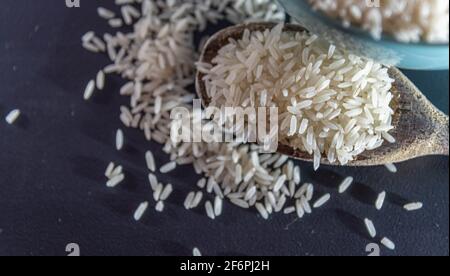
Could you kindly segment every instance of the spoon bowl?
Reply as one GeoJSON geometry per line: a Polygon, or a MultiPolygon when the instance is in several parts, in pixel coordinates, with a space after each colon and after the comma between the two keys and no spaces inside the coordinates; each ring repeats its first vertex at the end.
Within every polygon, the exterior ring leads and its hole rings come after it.
{"type": "MultiPolygon", "coordinates": [[[[389,133],[397,139],[394,144],[385,143],[377,149],[363,152],[346,165],[351,166],[373,166],[400,162],[423,156],[434,155],[449,155],[449,117],[437,109],[403,73],[395,67],[389,68],[389,74],[395,81],[391,90],[394,96],[391,106],[394,110],[393,123],[394,129],[389,133]]],[[[246,29],[250,31],[262,31],[273,28],[277,23],[248,23],[227,28],[220,31],[210,38],[205,45],[200,58],[200,62],[211,64],[218,51],[229,42],[230,37],[239,41],[246,29]]],[[[297,149],[291,145],[280,142],[277,151],[296,159],[312,162],[313,158],[310,154],[297,149]]],[[[198,72],[196,78],[196,90],[205,108],[210,105],[211,100],[208,95],[203,81],[204,73],[198,72]]],[[[304,27],[292,24],[286,24],[283,32],[303,32],[307,31],[304,27]]],[[[321,164],[338,165],[329,163],[328,159],[322,157],[321,164]]]]}

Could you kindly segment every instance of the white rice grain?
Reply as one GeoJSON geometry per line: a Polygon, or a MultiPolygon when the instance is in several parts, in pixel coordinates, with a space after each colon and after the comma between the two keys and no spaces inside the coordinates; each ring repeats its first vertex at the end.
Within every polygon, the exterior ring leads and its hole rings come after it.
{"type": "Polygon", "coordinates": [[[122,149],[124,145],[124,135],[122,130],[120,129],[118,129],[116,133],[116,148],[118,151],[122,150],[122,149]]]}
{"type": "Polygon", "coordinates": [[[5,121],[9,124],[11,125],[15,123],[19,117],[21,113],[19,109],[14,109],[6,116],[5,121]]]}
{"type": "Polygon", "coordinates": [[[197,183],[197,187],[199,187],[201,189],[205,188],[206,184],[206,180],[207,179],[204,178],[200,179],[197,183]]]}
{"type": "Polygon", "coordinates": [[[306,190],[306,194],[305,196],[308,201],[309,201],[313,198],[314,192],[314,186],[312,184],[308,184],[306,190]]]}
{"type": "Polygon", "coordinates": [[[95,32],[91,31],[86,32],[82,37],[81,40],[83,42],[90,42],[95,35],[95,32]]]}
{"type": "Polygon", "coordinates": [[[299,166],[295,166],[293,176],[294,174],[293,180],[296,185],[299,185],[301,181],[301,173],[300,168],[299,166]]]}
{"type": "Polygon", "coordinates": [[[195,196],[195,192],[190,192],[187,196],[184,202],[184,206],[186,210],[191,209],[192,203],[193,200],[195,196]]]}
{"type": "Polygon", "coordinates": [[[297,217],[299,218],[303,218],[305,214],[301,200],[296,200],[296,209],[297,217]]]}
{"type": "Polygon", "coordinates": [[[194,257],[201,257],[202,255],[200,251],[196,246],[193,250],[193,253],[192,253],[194,257]]]}
{"type": "Polygon", "coordinates": [[[205,208],[207,216],[210,218],[214,220],[215,219],[215,215],[212,203],[209,201],[208,200],[205,204],[205,208]]]}
{"type": "Polygon", "coordinates": [[[141,220],[141,219],[143,216],[148,207],[149,203],[147,202],[142,202],[138,207],[135,212],[134,215],[134,220],[137,221],[141,220]]]}
{"type": "Polygon", "coordinates": [[[96,79],[96,86],[98,90],[103,90],[105,85],[105,75],[103,71],[104,70],[100,70],[97,74],[96,79]]]}
{"type": "Polygon", "coordinates": [[[223,200],[218,196],[216,196],[214,202],[214,214],[216,217],[221,215],[222,213],[223,204],[223,200]]]}
{"type": "Polygon", "coordinates": [[[190,209],[195,208],[200,204],[202,199],[203,199],[203,193],[200,191],[198,191],[193,198],[190,205],[190,209]]]}
{"type": "Polygon", "coordinates": [[[257,203],[256,202],[255,207],[263,219],[267,220],[269,218],[269,214],[263,204],[259,203],[257,203]]]}
{"type": "Polygon", "coordinates": [[[106,186],[110,188],[114,188],[115,187],[122,182],[125,178],[124,174],[120,174],[118,175],[113,177],[107,182],[106,186]]]}
{"type": "Polygon", "coordinates": [[[156,167],[154,157],[152,152],[151,151],[147,151],[145,155],[146,162],[147,166],[150,171],[154,172],[156,171],[156,167]]]}
{"type": "Polygon", "coordinates": [[[284,185],[287,178],[286,175],[283,175],[279,177],[276,182],[273,189],[275,191],[273,192],[278,192],[283,186],[284,185]]]}
{"type": "Polygon", "coordinates": [[[112,178],[118,175],[122,174],[123,170],[123,167],[119,165],[120,166],[115,167],[111,173],[110,176],[110,178],[112,178]]]}
{"type": "Polygon", "coordinates": [[[375,238],[377,234],[376,228],[375,227],[372,221],[366,218],[365,217],[364,221],[366,228],[371,238],[375,238]]]}
{"type": "Polygon", "coordinates": [[[244,209],[248,209],[249,208],[249,204],[245,201],[237,198],[231,198],[230,201],[232,203],[235,205],[240,207],[244,209]]]}
{"type": "Polygon", "coordinates": [[[322,207],[324,205],[330,200],[331,196],[330,194],[327,194],[325,195],[320,198],[313,204],[313,208],[317,209],[318,208],[322,207]]]}
{"type": "Polygon", "coordinates": [[[393,242],[389,239],[385,237],[381,240],[381,244],[382,244],[387,248],[390,250],[395,250],[396,246],[395,246],[394,242],[393,242]]]}
{"type": "Polygon", "coordinates": [[[116,165],[112,162],[110,162],[106,169],[105,173],[104,175],[108,178],[110,178],[115,166],[116,165]]]}
{"type": "Polygon", "coordinates": [[[123,22],[122,19],[118,18],[113,18],[109,20],[108,23],[111,27],[115,28],[119,28],[123,26],[123,22]]]}
{"type": "Polygon", "coordinates": [[[97,7],[97,12],[100,17],[104,19],[111,19],[115,17],[115,13],[112,11],[103,7],[99,7],[98,9],[97,7]]]}
{"type": "Polygon", "coordinates": [[[390,163],[389,164],[385,164],[385,167],[392,173],[397,173],[397,171],[398,171],[396,166],[394,165],[396,164],[390,163]]]}
{"type": "Polygon", "coordinates": [[[167,184],[164,188],[159,198],[161,201],[165,201],[171,194],[173,192],[173,188],[172,184],[167,184]]]}
{"type": "Polygon", "coordinates": [[[163,212],[164,210],[164,208],[165,206],[163,201],[159,201],[155,206],[155,210],[158,212],[163,212]]]}
{"type": "Polygon", "coordinates": [[[166,164],[161,167],[160,168],[160,172],[164,174],[167,173],[168,173],[176,169],[176,163],[177,162],[174,161],[170,162],[166,164]]]}
{"type": "Polygon", "coordinates": [[[158,185],[158,181],[156,176],[154,174],[150,173],[148,176],[149,182],[153,191],[155,191],[158,185]]]}
{"type": "Polygon", "coordinates": [[[90,80],[87,85],[84,92],[84,97],[83,95],[84,100],[89,100],[92,96],[94,92],[95,88],[95,82],[94,80],[90,80]]]}
{"type": "Polygon", "coordinates": [[[414,202],[416,203],[411,203],[404,205],[403,209],[404,208],[407,211],[415,211],[419,210],[423,208],[423,203],[419,202],[414,202]]]}
{"type": "Polygon", "coordinates": [[[156,202],[158,202],[160,199],[161,194],[164,188],[165,187],[161,184],[158,184],[155,189],[153,193],[153,197],[156,202]]]}
{"type": "Polygon", "coordinates": [[[283,213],[287,215],[296,212],[296,208],[293,206],[289,207],[288,207],[283,210],[283,213]]]}
{"type": "Polygon", "coordinates": [[[339,193],[342,194],[344,193],[349,189],[353,182],[353,177],[347,177],[347,179],[346,177],[340,185],[339,188],[339,193]]]}
{"type": "Polygon", "coordinates": [[[377,210],[381,210],[383,207],[386,197],[387,194],[386,191],[384,191],[379,194],[375,203],[375,206],[377,210]]]}
{"type": "Polygon", "coordinates": [[[300,201],[302,207],[305,213],[310,214],[312,213],[312,209],[308,201],[305,196],[301,196],[300,201]]]}

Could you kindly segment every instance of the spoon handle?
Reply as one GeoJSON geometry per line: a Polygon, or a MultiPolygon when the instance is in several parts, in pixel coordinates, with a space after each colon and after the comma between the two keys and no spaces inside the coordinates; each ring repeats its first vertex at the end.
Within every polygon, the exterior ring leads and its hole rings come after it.
{"type": "Polygon", "coordinates": [[[449,117],[443,113],[439,112],[436,117],[435,133],[432,142],[433,140],[433,145],[432,150],[434,154],[439,155],[444,155],[449,156],[449,117]]]}

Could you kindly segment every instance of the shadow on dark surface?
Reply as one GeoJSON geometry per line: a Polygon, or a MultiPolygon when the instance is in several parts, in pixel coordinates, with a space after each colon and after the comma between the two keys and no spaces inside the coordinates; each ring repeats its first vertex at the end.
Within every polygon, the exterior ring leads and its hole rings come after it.
{"type": "Polygon", "coordinates": [[[102,126],[95,122],[95,120],[84,120],[84,121],[80,123],[79,130],[80,128],[81,133],[97,142],[98,142],[103,145],[110,146],[111,146],[115,145],[114,141],[115,133],[110,129],[106,127],[102,127],[102,126]]]}
{"type": "MultiPolygon", "coordinates": [[[[149,206],[147,210],[144,214],[142,218],[139,222],[134,221],[132,217],[135,211],[138,206],[134,203],[136,206],[128,213],[128,217],[132,220],[133,220],[133,223],[142,224],[148,227],[154,228],[157,229],[163,229],[167,223],[167,217],[165,217],[160,213],[156,211],[155,210],[155,204],[153,201],[149,201],[149,206]]],[[[167,214],[167,210],[163,211],[167,214]]],[[[166,207],[165,205],[165,209],[167,209],[167,205],[166,207]]]]}
{"type": "Polygon", "coordinates": [[[231,256],[236,257],[248,257],[248,255],[246,255],[240,252],[241,253],[236,252],[229,251],[225,252],[220,252],[216,255],[222,257],[227,257],[231,256]]]}
{"type": "Polygon", "coordinates": [[[314,183],[315,184],[329,188],[333,189],[337,189],[342,181],[346,178],[343,176],[331,170],[327,169],[320,170],[320,172],[321,173],[311,174],[311,178],[314,183]]]}
{"type": "MultiPolygon", "coordinates": [[[[123,197],[118,197],[118,195],[116,191],[111,190],[111,194],[105,194],[107,193],[102,194],[99,198],[99,200],[103,206],[110,210],[115,214],[117,214],[121,216],[122,217],[126,217],[130,219],[132,218],[132,215],[138,206],[132,206],[132,204],[126,202],[123,197]]],[[[137,204],[135,203],[133,202],[133,204],[137,204]]],[[[142,218],[145,219],[145,217],[142,218]]]]}
{"type": "MultiPolygon", "coordinates": [[[[92,95],[92,99],[88,100],[95,104],[102,105],[107,105],[113,103],[114,103],[114,98],[112,94],[110,93],[117,93],[118,90],[119,92],[120,87],[120,83],[116,80],[119,76],[114,76],[112,77],[108,76],[105,84],[105,88],[101,91],[96,90],[96,92],[92,95]]],[[[80,92],[80,96],[83,91],[82,89],[80,92]]]]}
{"type": "Polygon", "coordinates": [[[186,256],[192,256],[192,249],[190,249],[178,242],[173,241],[169,241],[165,240],[167,241],[162,241],[160,242],[161,252],[162,252],[168,255],[175,256],[185,255],[186,256]]]}
{"type": "Polygon", "coordinates": [[[123,182],[119,184],[118,188],[121,190],[123,190],[129,192],[139,192],[139,187],[141,187],[141,182],[128,168],[127,171],[124,171],[125,178],[123,182]]]}
{"type": "MultiPolygon", "coordinates": [[[[129,155],[134,155],[138,154],[143,151],[141,150],[139,150],[138,147],[135,146],[135,143],[131,142],[127,142],[125,139],[124,145],[121,151],[122,152],[129,155]]],[[[141,147],[140,147],[141,149],[143,148],[141,147]]]]}
{"type": "Polygon", "coordinates": [[[18,118],[14,124],[16,126],[21,129],[26,130],[30,127],[30,121],[29,117],[25,114],[21,114],[19,118],[18,118]]]}
{"type": "Polygon", "coordinates": [[[349,189],[349,194],[355,199],[364,204],[369,205],[374,205],[376,200],[378,196],[378,193],[372,188],[368,185],[364,184],[360,182],[354,182],[350,188],[349,189]]]}
{"type": "Polygon", "coordinates": [[[402,207],[411,202],[407,199],[395,193],[391,192],[387,192],[386,201],[391,203],[400,207],[402,207]]]}
{"type": "MultiPolygon", "coordinates": [[[[95,76],[95,65],[98,61],[103,59],[107,62],[106,58],[101,55],[91,53],[85,50],[81,46],[81,42],[77,43],[71,38],[75,35],[81,35],[84,28],[82,25],[76,29],[77,33],[68,33],[67,30],[74,29],[74,22],[79,22],[80,15],[76,9],[63,9],[62,11],[66,15],[61,17],[65,19],[61,22],[55,22],[53,27],[58,26],[58,31],[51,37],[44,37],[54,50],[48,52],[47,58],[47,62],[38,72],[51,83],[56,85],[66,93],[78,93],[82,97],[83,90],[89,79],[84,83],[76,81],[79,78],[68,78],[68,74],[77,76],[89,74],[91,76],[95,76]],[[78,65],[82,64],[84,66],[74,66],[73,59],[76,55],[78,58],[78,65]],[[93,68],[88,71],[87,73],[86,68],[93,68]]],[[[109,102],[107,97],[104,95],[95,95],[94,100],[100,102],[109,102]]]]}
{"type": "Polygon", "coordinates": [[[368,235],[363,220],[348,212],[341,209],[335,209],[332,211],[334,211],[336,215],[340,222],[352,232],[356,234],[365,239],[369,239],[372,240],[368,235]]]}
{"type": "Polygon", "coordinates": [[[74,175],[81,176],[81,177],[95,182],[99,182],[103,180],[101,174],[94,168],[97,168],[105,163],[106,162],[103,162],[99,159],[92,156],[76,156],[68,159],[71,159],[69,160],[72,165],[72,171],[74,175]]]}

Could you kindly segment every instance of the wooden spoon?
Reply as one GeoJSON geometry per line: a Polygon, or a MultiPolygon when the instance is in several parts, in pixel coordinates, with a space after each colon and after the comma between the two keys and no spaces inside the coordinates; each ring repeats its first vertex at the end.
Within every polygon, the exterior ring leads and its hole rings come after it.
{"type": "MultiPolygon", "coordinates": [[[[392,66],[389,70],[390,77],[396,80],[391,91],[395,95],[392,106],[395,111],[393,118],[394,129],[389,133],[396,138],[397,142],[393,144],[385,143],[379,148],[371,151],[367,151],[357,156],[355,160],[350,162],[348,166],[373,166],[400,162],[423,156],[434,155],[449,155],[449,118],[435,107],[404,74],[392,66]]],[[[246,28],[251,31],[263,31],[274,27],[276,23],[250,23],[227,28],[217,33],[209,39],[202,52],[199,62],[210,63],[217,54],[218,50],[229,43],[229,38],[240,40],[246,28]]],[[[313,157],[309,154],[296,149],[290,145],[279,143],[278,152],[300,160],[312,161],[313,157]]],[[[198,95],[202,100],[203,105],[207,107],[210,103],[203,80],[204,74],[198,71],[196,79],[196,90],[198,95]]],[[[308,30],[298,25],[286,24],[283,32],[303,32],[308,30]]],[[[330,164],[326,158],[322,158],[321,164],[330,164]]]]}

